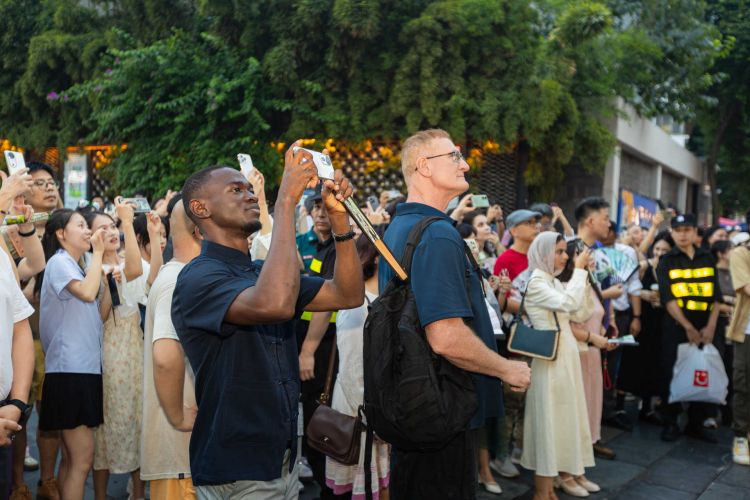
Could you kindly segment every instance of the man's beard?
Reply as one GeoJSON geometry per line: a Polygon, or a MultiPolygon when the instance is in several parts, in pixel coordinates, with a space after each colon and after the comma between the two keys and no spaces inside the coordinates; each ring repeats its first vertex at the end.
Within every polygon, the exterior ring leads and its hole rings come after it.
{"type": "Polygon", "coordinates": [[[245,224],[242,228],[243,232],[248,235],[248,236],[253,234],[260,230],[262,228],[262,224],[259,219],[245,224]]]}

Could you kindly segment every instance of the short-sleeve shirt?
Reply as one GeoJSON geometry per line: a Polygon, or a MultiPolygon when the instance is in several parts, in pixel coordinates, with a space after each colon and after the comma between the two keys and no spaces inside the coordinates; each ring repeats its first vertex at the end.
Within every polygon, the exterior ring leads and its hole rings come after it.
{"type": "Polygon", "coordinates": [[[721,302],[721,294],[718,283],[714,257],[710,252],[695,246],[695,253],[692,259],[676,246],[660,259],[657,271],[657,276],[661,303],[665,305],[673,299],[682,310],[687,320],[698,330],[707,324],[714,302],[721,302]]]}
{"type": "MultiPolygon", "coordinates": [[[[164,265],[160,270],[150,290],[146,310],[144,336],[144,362],[143,371],[144,379],[143,392],[144,396],[140,470],[141,476],[144,480],[174,479],[191,477],[189,457],[189,447],[191,432],[184,432],[174,429],[168,420],[160,404],[156,393],[153,369],[153,343],[162,339],[179,340],[171,319],[172,298],[179,272],[184,268],[185,264],[173,260],[164,265]]],[[[183,392],[183,406],[196,407],[194,380],[194,375],[189,363],[186,359],[183,392]]]]}
{"type": "Polygon", "coordinates": [[[28,318],[35,312],[24,296],[15,278],[10,258],[4,251],[0,250],[0,400],[5,399],[9,393],[12,385],[13,376],[12,355],[12,344],[14,325],[28,318]]]}
{"type": "Polygon", "coordinates": [[[98,301],[86,302],[74,296],[66,287],[72,282],[85,280],[85,272],[67,251],[61,249],[49,259],[45,268],[40,297],[40,336],[45,355],[45,372],[50,373],[68,373],[101,374],[102,354],[101,350],[103,330],[98,301]]]}
{"type": "Polygon", "coordinates": [[[512,281],[523,271],[528,268],[528,256],[513,249],[514,248],[509,248],[498,257],[494,265],[493,274],[499,276],[502,269],[507,269],[509,279],[512,281]]]}
{"type": "MultiPolygon", "coordinates": [[[[463,240],[446,214],[430,206],[419,203],[402,203],[397,207],[396,214],[385,234],[384,240],[397,259],[402,259],[409,232],[421,219],[435,215],[444,219],[433,223],[426,229],[414,253],[411,270],[410,285],[413,291],[421,324],[426,326],[436,321],[452,318],[463,318],[488,348],[496,352],[496,345],[493,328],[487,308],[480,275],[474,270],[465,253],[463,240]],[[467,294],[467,279],[469,283],[467,294]]],[[[502,415],[502,387],[500,379],[472,372],[477,392],[479,409],[469,425],[472,429],[484,426],[486,419],[502,415]]],[[[394,275],[392,268],[383,262],[379,267],[379,285],[382,292],[394,275]]]]}
{"type": "Polygon", "coordinates": [[[305,271],[313,275],[320,275],[327,277],[332,276],[333,270],[333,262],[335,259],[335,245],[332,237],[330,237],[322,243],[313,229],[308,232],[297,236],[296,240],[299,252],[304,264],[305,271]]]}
{"type": "MultiPolygon", "coordinates": [[[[298,357],[293,320],[277,324],[259,325],[236,325],[225,321],[226,313],[239,294],[255,285],[261,271],[261,263],[251,261],[249,253],[204,240],[201,253],[180,272],[173,296],[172,309],[173,324],[195,375],[195,388],[198,411],[190,443],[190,465],[195,485],[223,484],[243,480],[268,481],[280,478],[284,452],[291,449],[293,458],[289,465],[295,464],[298,405],[300,390],[298,357]]],[[[324,279],[302,276],[295,311],[295,317],[313,300],[324,283],[324,279]]]]}

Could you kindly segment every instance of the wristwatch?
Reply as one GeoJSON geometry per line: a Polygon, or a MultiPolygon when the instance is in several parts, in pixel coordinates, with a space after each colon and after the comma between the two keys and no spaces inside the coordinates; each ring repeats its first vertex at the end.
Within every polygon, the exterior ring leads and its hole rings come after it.
{"type": "Polygon", "coordinates": [[[26,422],[30,416],[32,411],[32,406],[27,404],[20,400],[16,399],[6,400],[0,402],[0,407],[10,405],[17,407],[21,412],[21,416],[18,423],[21,425],[25,425],[26,422]]]}

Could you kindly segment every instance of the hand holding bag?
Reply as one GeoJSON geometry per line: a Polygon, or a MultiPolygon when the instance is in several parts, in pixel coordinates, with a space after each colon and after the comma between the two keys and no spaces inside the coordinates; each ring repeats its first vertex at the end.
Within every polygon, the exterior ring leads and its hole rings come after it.
{"type": "Polygon", "coordinates": [[[359,407],[357,416],[353,417],[334,410],[329,406],[330,402],[333,374],[337,349],[336,340],[334,336],[324,391],[320,398],[320,404],[315,410],[307,427],[307,441],[309,446],[344,465],[356,465],[359,460],[361,441],[361,434],[365,428],[362,419],[362,406],[359,407]]]}
{"type": "Polygon", "coordinates": [[[552,310],[556,325],[556,330],[548,330],[536,329],[532,326],[527,325],[523,322],[522,317],[525,313],[524,305],[528,284],[527,289],[522,295],[522,300],[518,311],[510,328],[510,334],[508,344],[508,350],[514,353],[536,358],[552,361],[556,358],[559,343],[560,327],[557,316],[555,311],[552,310]]]}
{"type": "Polygon", "coordinates": [[[673,370],[673,376],[670,385],[669,403],[678,402],[702,402],[718,404],[725,404],[728,390],[728,379],[721,356],[715,346],[711,344],[706,344],[701,347],[690,343],[683,343],[678,345],[678,355],[673,370]]]}

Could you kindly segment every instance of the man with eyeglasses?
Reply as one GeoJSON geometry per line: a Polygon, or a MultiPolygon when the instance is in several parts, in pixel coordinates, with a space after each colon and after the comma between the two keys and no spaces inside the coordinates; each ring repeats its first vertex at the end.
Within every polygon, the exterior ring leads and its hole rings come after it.
{"type": "MultiPolygon", "coordinates": [[[[394,217],[383,238],[398,259],[403,255],[408,235],[413,226],[425,217],[437,216],[441,219],[428,226],[414,252],[410,275],[410,285],[414,294],[420,320],[432,350],[458,367],[473,373],[479,408],[465,430],[454,437],[439,451],[422,452],[401,450],[394,447],[394,460],[390,488],[392,498],[397,500],[434,498],[473,499],[476,494],[477,466],[477,431],[485,426],[487,419],[502,416],[502,380],[518,391],[524,391],[530,383],[530,369],[526,364],[505,359],[497,354],[493,329],[486,305],[481,278],[470,263],[465,252],[463,240],[445,212],[450,200],[469,189],[464,175],[470,168],[446,131],[434,129],[417,132],[404,142],[401,155],[403,173],[408,190],[408,200],[398,206],[394,217]]],[[[379,286],[382,291],[395,274],[390,267],[382,264],[379,268],[379,286]]]]}
{"type": "MultiPolygon", "coordinates": [[[[59,447],[59,438],[54,434],[37,430],[37,443],[39,450],[39,464],[29,456],[24,457],[26,449],[26,428],[17,435],[14,445],[14,494],[11,498],[26,498],[27,488],[23,481],[23,464],[27,461],[26,465],[30,470],[40,466],[40,480],[37,487],[37,498],[55,500],[60,498],[55,475],[55,468],[59,447]]],[[[26,165],[33,180],[31,190],[25,194],[26,203],[32,207],[35,213],[50,213],[60,206],[59,184],[55,177],[55,173],[51,166],[34,160],[26,165]]],[[[36,312],[29,319],[34,341],[35,359],[35,367],[28,404],[32,405],[36,402],[37,411],[40,411],[45,370],[44,356],[39,335],[39,298],[33,295],[34,279],[31,279],[24,288],[24,293],[36,312]]],[[[35,223],[35,236],[41,239],[45,232],[46,220],[35,223]]]]}

